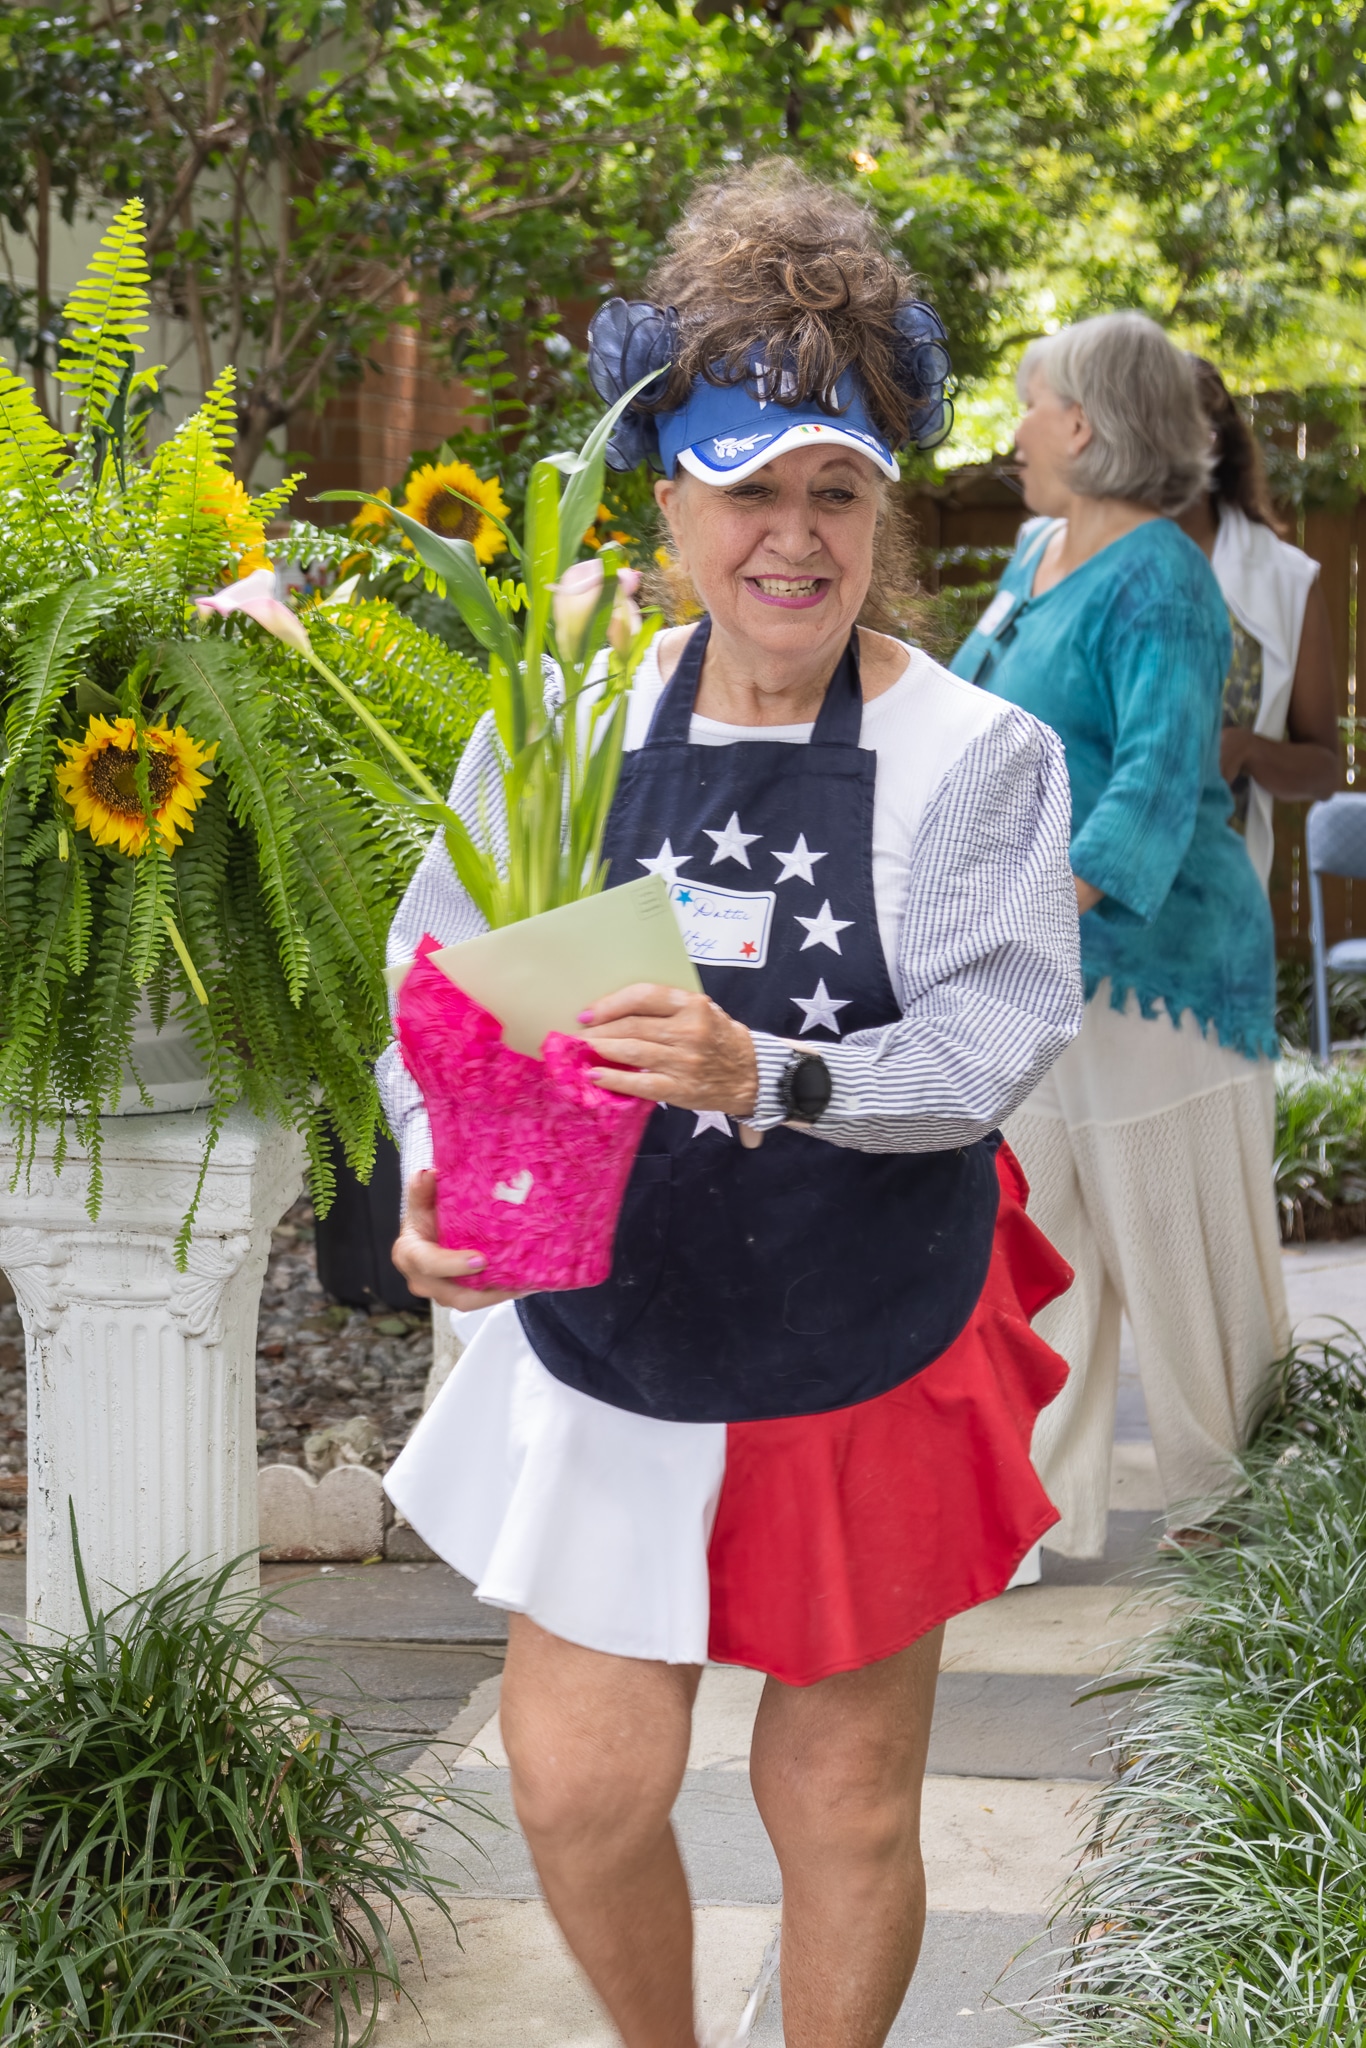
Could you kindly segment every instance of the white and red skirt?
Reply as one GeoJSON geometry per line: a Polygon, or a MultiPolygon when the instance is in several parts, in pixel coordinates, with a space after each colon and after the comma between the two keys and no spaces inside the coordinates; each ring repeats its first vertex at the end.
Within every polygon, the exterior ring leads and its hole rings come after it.
{"type": "Polygon", "coordinates": [[[1002,1593],[1023,1556],[1058,1518],[1029,1461],[1034,1419],[1062,1388],[1066,1364],[1030,1327],[1032,1317],[1070,1284],[1070,1269],[1025,1214],[1026,1182],[1005,1147],[998,1157],[1001,1199],[987,1284],[966,1330],[941,1357],[898,1389],[852,1407],[789,1419],[726,1423],[665,1422],[608,1406],[554,1379],[531,1350],[511,1303],[491,1310],[384,1482],[397,1508],[435,1551],[474,1583],[479,1599],[523,1614],[561,1638],[611,1654],[676,1663],[733,1662],[800,1685],[895,1654],[952,1615],[1002,1593]]]}

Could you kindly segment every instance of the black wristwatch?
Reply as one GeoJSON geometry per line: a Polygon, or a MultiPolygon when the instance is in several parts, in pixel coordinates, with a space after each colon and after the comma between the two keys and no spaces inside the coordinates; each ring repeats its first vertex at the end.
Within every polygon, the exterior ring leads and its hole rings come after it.
{"type": "Polygon", "coordinates": [[[779,1099],[789,1120],[807,1124],[815,1124],[830,1104],[833,1086],[830,1071],[822,1058],[814,1052],[794,1051],[778,1082],[779,1099]]]}

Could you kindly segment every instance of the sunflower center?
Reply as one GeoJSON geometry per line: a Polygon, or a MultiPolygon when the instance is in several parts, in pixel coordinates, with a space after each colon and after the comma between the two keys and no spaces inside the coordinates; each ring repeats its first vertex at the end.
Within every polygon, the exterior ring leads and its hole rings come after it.
{"type": "MultiPolygon", "coordinates": [[[[108,810],[126,818],[141,820],[144,814],[136,783],[137,750],[107,745],[89,760],[85,771],[89,789],[108,810]]],[[[176,782],[175,759],[154,747],[148,756],[148,779],[152,811],[158,812],[176,782]]]]}
{"type": "Polygon", "coordinates": [[[482,521],[482,514],[475,506],[447,489],[442,489],[435,494],[427,507],[425,523],[433,530],[449,538],[474,541],[482,521]]]}

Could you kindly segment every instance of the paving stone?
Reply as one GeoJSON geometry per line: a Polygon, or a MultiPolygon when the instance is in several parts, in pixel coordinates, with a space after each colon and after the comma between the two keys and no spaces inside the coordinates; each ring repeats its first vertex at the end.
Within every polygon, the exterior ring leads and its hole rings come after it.
{"type": "Polygon", "coordinates": [[[1076,1866],[1090,1787],[1073,1780],[1011,1780],[983,1777],[929,1776],[925,1782],[922,1815],[922,1843],[930,1908],[939,1912],[1047,1913],[1059,1888],[1076,1866]]]}
{"type": "Polygon", "coordinates": [[[1104,1700],[1078,1700],[1078,1680],[1069,1676],[952,1671],[940,1674],[928,1764],[932,1774],[1017,1779],[1039,1778],[1102,1781],[1110,1777],[1113,1729],[1129,1709],[1104,1700]]]}
{"type": "Polygon", "coordinates": [[[1366,1241],[1356,1239],[1339,1242],[1285,1248],[1282,1255],[1289,1311],[1298,1337],[1341,1338],[1341,1321],[1366,1334],[1366,1241]]]}
{"type": "Polygon", "coordinates": [[[501,1669],[502,1653],[500,1647],[472,1648],[437,1645],[355,1643],[296,1649],[292,1646],[278,1667],[309,1703],[321,1711],[339,1713],[368,1747],[390,1749],[389,1762],[396,1768],[406,1768],[457,1718],[475,1690],[501,1669]]]}
{"type": "MultiPolygon", "coordinates": [[[[1079,1680],[1068,1676],[952,1671],[940,1675],[928,1768],[937,1775],[1103,1780],[1110,1775],[1109,1749],[1113,1729],[1128,1708],[1106,1700],[1078,1701],[1079,1680]]],[[[706,1770],[747,1775],[754,1718],[764,1683],[762,1674],[734,1667],[709,1667],[703,1674],[694,1715],[688,1764],[689,1774],[706,1770]]],[[[505,1768],[508,1763],[496,1714],[471,1737],[467,1763],[505,1768]]]]}
{"type": "MultiPolygon", "coordinates": [[[[1165,1527],[1165,1514],[1145,1508],[1112,1508],[1108,1517],[1106,1549],[1101,1559],[1071,1559],[1049,1549],[1045,1537],[1042,1555],[1042,1584],[1047,1585],[1109,1585],[1142,1569],[1156,1559],[1156,1547],[1165,1527]]],[[[1116,1446],[1117,1453],[1127,1450],[1152,1451],[1150,1446],[1116,1446]]]]}
{"type": "Polygon", "coordinates": [[[351,1641],[436,1641],[477,1644],[507,1642],[507,1613],[476,1601],[469,1583],[443,1563],[386,1562],[357,1566],[263,1565],[260,1581],[281,1603],[267,1621],[267,1634],[276,1641],[309,1637],[329,1637],[351,1641]]]}
{"type": "Polygon", "coordinates": [[[1135,1510],[1159,1516],[1165,1507],[1165,1498],[1159,1474],[1155,1449],[1151,1442],[1117,1441],[1112,1448],[1110,1506],[1112,1510],[1135,1510]]]}
{"type": "MultiPolygon", "coordinates": [[[[1048,1943],[1045,1919],[1037,1915],[929,1912],[920,1961],[905,2002],[889,2037],[888,2048],[993,2048],[1015,2048],[1028,2040],[1032,2031],[1025,2020],[987,1994],[1007,1972],[1000,1996],[1022,1999],[1050,1979],[1051,1968],[1044,1960],[1048,1943]],[[1025,1954],[1017,1974],[1009,1968],[1018,1953],[1037,1941],[1041,1947],[1025,1954]]],[[[752,2037],[752,2048],[780,2048],[783,2040],[780,1985],[775,1986],[761,2013],[752,2037]]]]}
{"type": "Polygon", "coordinates": [[[1060,1586],[1046,1584],[1013,1590],[948,1622],[942,1669],[979,1672],[1097,1675],[1112,1667],[1124,1644],[1170,1622],[1176,1611],[1167,1604],[1141,1599],[1120,1587],[1088,1584],[1060,1586]]]}
{"type": "MultiPolygon", "coordinates": [[[[408,1996],[383,2019],[379,2040],[388,2048],[620,2048],[618,2038],[540,1901],[484,1900],[454,1903],[459,1945],[434,1909],[421,1903],[413,1910],[422,1949],[422,1966],[416,1964],[410,1941],[394,1931],[408,1996]]],[[[695,1923],[697,2002],[703,2024],[734,2026],[761,1971],[777,1917],[771,1910],[726,1905],[698,1913],[695,1923]]],[[[331,2030],[309,2029],[300,2038],[300,2048],[320,2048],[331,2042],[331,2030]]]]}

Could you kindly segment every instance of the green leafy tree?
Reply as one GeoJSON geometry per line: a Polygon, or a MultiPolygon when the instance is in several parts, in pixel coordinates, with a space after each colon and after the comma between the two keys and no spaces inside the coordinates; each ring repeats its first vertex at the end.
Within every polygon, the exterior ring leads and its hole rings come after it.
{"type": "MultiPolygon", "coordinates": [[[[74,0],[70,10],[14,9],[3,28],[7,82],[0,103],[0,140],[17,172],[5,212],[11,230],[45,243],[54,164],[67,217],[77,194],[97,205],[135,193],[144,200],[152,288],[159,304],[185,321],[191,346],[190,388],[206,394],[224,364],[236,368],[234,469],[248,482],[272,432],[363,370],[368,354],[395,324],[419,320],[421,296],[460,290],[471,235],[539,209],[578,183],[581,136],[556,81],[574,65],[524,62],[528,41],[563,18],[559,6],[410,0],[193,0],[74,0]]],[[[44,306],[37,304],[25,353],[43,373],[44,306]]]]}

